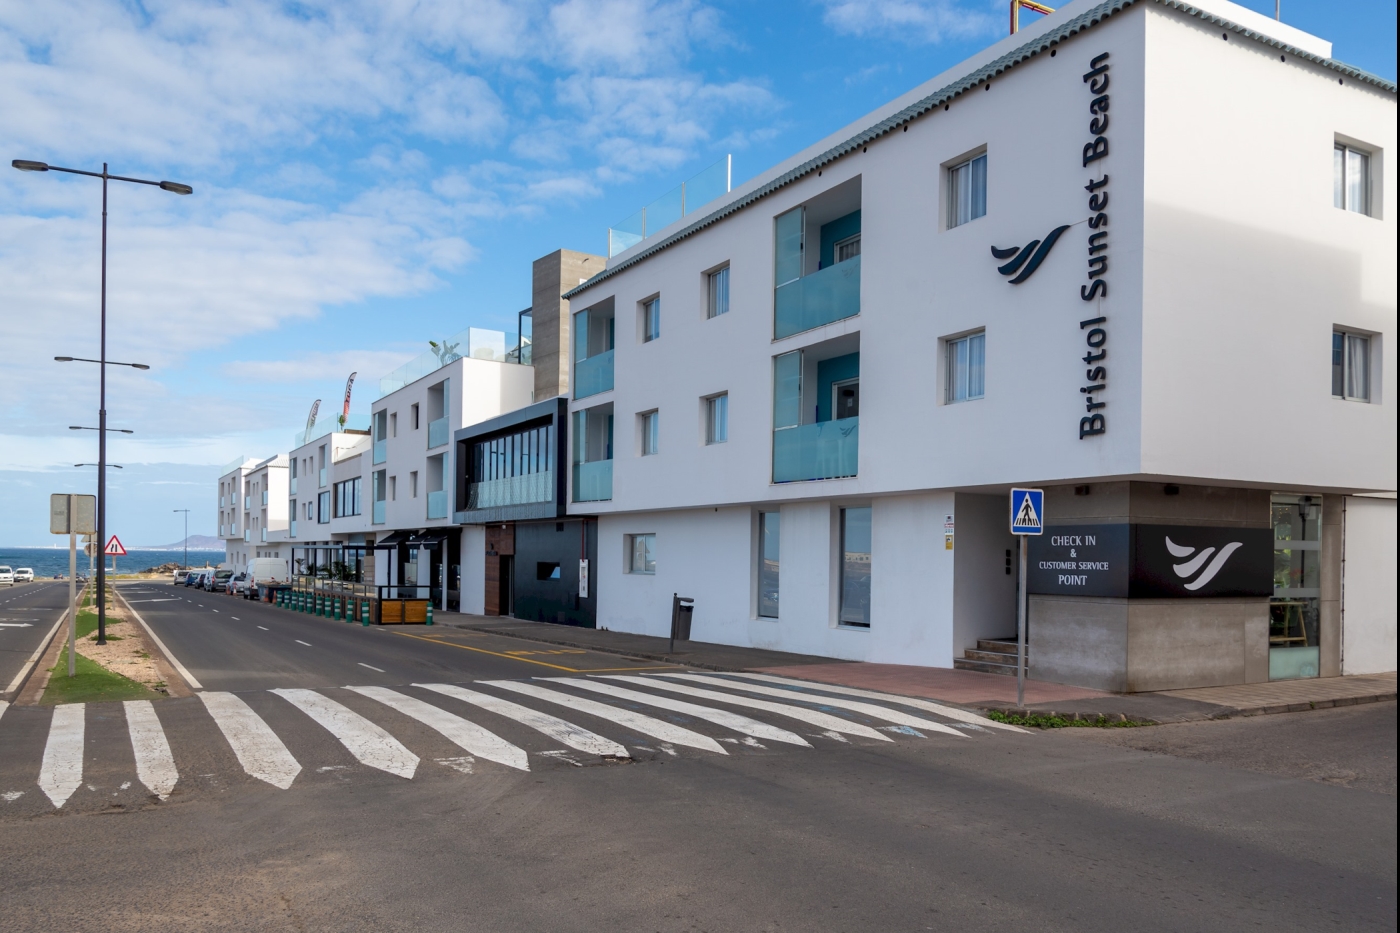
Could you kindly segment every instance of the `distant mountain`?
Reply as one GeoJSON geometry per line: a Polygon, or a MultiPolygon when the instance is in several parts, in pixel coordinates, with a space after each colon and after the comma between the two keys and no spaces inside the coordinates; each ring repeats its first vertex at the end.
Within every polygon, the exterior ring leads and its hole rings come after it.
{"type": "Polygon", "coordinates": [[[201,535],[190,535],[186,541],[163,545],[153,546],[143,546],[139,549],[160,550],[179,550],[187,546],[190,550],[198,549],[208,549],[225,550],[225,544],[223,540],[217,537],[201,535]]]}

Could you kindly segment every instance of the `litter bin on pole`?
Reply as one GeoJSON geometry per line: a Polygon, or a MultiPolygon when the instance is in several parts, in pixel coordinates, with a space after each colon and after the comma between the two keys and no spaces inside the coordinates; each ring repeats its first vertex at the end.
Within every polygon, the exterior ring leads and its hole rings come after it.
{"type": "Polygon", "coordinates": [[[673,593],[672,615],[670,635],[670,652],[675,653],[675,640],[690,641],[694,599],[689,597],[681,597],[673,593]]]}

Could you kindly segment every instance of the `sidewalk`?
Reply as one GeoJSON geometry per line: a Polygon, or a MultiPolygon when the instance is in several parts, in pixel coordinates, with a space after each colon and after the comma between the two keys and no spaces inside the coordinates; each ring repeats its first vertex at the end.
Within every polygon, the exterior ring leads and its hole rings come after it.
{"type": "Polygon", "coordinates": [[[438,616],[445,625],[563,646],[588,649],[723,672],[748,671],[768,673],[808,681],[932,699],[980,709],[1095,718],[1101,716],[1155,723],[1216,719],[1396,700],[1396,673],[1299,680],[1124,695],[1028,679],[1025,683],[1025,708],[1016,709],[1016,681],[1008,676],[970,671],[848,661],[771,650],[679,641],[674,652],[668,651],[670,639],[504,618],[445,613],[438,616]]]}

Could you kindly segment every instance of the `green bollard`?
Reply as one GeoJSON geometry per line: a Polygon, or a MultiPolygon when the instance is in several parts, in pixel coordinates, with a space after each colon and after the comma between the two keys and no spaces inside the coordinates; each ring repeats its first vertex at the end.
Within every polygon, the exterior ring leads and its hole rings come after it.
{"type": "Polygon", "coordinates": [[[364,600],[361,604],[361,614],[362,626],[367,627],[370,625],[370,604],[368,600],[364,600]]]}
{"type": "Polygon", "coordinates": [[[317,608],[316,615],[319,617],[326,617],[326,607],[327,599],[322,595],[317,595],[317,608]]]}
{"type": "Polygon", "coordinates": [[[426,610],[426,614],[425,625],[430,626],[434,625],[433,618],[433,605],[431,600],[427,603],[426,610]]]}
{"type": "Polygon", "coordinates": [[[331,597],[332,608],[332,612],[331,616],[334,620],[339,621],[341,617],[340,612],[341,611],[340,606],[341,601],[339,597],[335,597],[331,597]]]}

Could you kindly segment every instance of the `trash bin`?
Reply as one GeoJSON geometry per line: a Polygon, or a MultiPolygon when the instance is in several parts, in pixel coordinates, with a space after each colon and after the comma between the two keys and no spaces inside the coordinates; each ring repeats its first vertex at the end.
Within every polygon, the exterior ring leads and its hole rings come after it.
{"type": "Polygon", "coordinates": [[[687,641],[691,639],[691,628],[694,608],[692,604],[680,604],[677,610],[676,637],[678,640],[687,641]]]}

